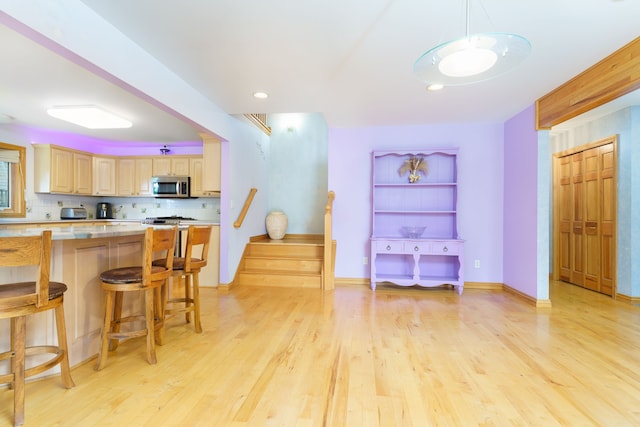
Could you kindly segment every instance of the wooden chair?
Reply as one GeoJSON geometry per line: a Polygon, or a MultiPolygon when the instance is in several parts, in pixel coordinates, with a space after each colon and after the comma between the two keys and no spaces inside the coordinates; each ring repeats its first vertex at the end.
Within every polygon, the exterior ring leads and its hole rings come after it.
{"type": "Polygon", "coordinates": [[[177,227],[165,228],[158,228],[150,227],[146,229],[144,241],[143,261],[141,266],[117,268],[103,272],[100,276],[102,288],[105,292],[105,313],[101,336],[100,348],[96,367],[96,371],[105,367],[108,351],[116,350],[119,340],[123,339],[146,336],[147,348],[147,359],[150,364],[157,363],[155,343],[162,344],[160,332],[164,326],[165,285],[172,272],[174,251],[177,231],[177,227]],[[144,292],[144,314],[131,314],[122,318],[123,296],[125,292],[140,292],[144,292]],[[120,331],[122,323],[139,322],[144,320],[145,326],[140,329],[120,331]],[[153,266],[153,257],[158,253],[162,254],[164,262],[163,266],[153,266]]]}
{"type": "Polygon", "coordinates": [[[66,388],[71,388],[75,386],[70,373],[64,312],[63,299],[67,286],[63,283],[49,281],[51,252],[51,230],[44,230],[40,236],[8,237],[0,238],[0,267],[12,267],[21,268],[27,266],[37,266],[35,281],[22,282],[0,285],[0,318],[9,318],[11,322],[11,350],[0,354],[0,360],[11,359],[11,373],[0,376],[0,383],[9,383],[14,390],[14,425],[18,426],[24,424],[25,379],[60,365],[61,377],[66,388]],[[48,310],[55,310],[58,345],[37,345],[26,347],[26,316],[48,310]],[[55,356],[27,369],[25,360],[28,356],[52,353],[55,356]]]}
{"type": "MultiPolygon", "coordinates": [[[[172,282],[177,278],[184,279],[184,297],[167,297],[166,301],[167,305],[165,312],[166,317],[172,316],[179,313],[185,313],[185,321],[190,324],[190,316],[193,311],[195,332],[201,333],[199,286],[199,273],[207,264],[208,255],[212,225],[200,226],[190,225],[187,232],[187,238],[184,257],[174,257],[173,264],[172,282]],[[194,254],[199,252],[199,257],[195,257],[194,254]]],[[[163,260],[156,260],[153,265],[163,266],[163,260]]]]}

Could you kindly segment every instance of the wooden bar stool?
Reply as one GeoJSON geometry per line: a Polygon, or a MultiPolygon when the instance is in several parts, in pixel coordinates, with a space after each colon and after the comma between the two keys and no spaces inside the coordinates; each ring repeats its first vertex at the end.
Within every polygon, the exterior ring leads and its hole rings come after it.
{"type": "Polygon", "coordinates": [[[157,360],[155,346],[156,340],[162,345],[160,332],[164,324],[164,303],[165,287],[167,280],[172,275],[173,257],[177,231],[177,227],[165,228],[148,227],[145,234],[142,266],[127,267],[117,268],[103,272],[100,276],[102,288],[105,292],[105,313],[101,336],[100,348],[96,367],[96,371],[105,367],[108,352],[116,349],[120,339],[146,336],[147,346],[147,359],[150,364],[155,364],[157,360]],[[122,318],[123,296],[125,292],[140,292],[144,292],[144,314],[132,314],[122,318]],[[120,330],[122,323],[145,321],[145,325],[142,329],[124,331],[120,330]],[[152,266],[153,258],[158,253],[162,254],[164,262],[163,266],[152,266]]]}
{"type": "Polygon", "coordinates": [[[75,386],[70,374],[64,313],[63,296],[68,287],[63,283],[49,281],[51,252],[51,230],[44,230],[40,236],[8,237],[0,238],[0,267],[38,266],[35,281],[5,284],[0,286],[0,318],[11,318],[11,350],[0,354],[0,360],[11,359],[11,373],[0,376],[0,383],[9,383],[14,390],[14,425],[18,426],[24,424],[25,378],[41,373],[60,364],[61,376],[66,389],[75,386]],[[43,345],[26,347],[26,319],[28,315],[39,313],[48,310],[55,310],[55,315],[58,345],[43,345]],[[52,353],[56,356],[27,369],[25,358],[34,355],[52,353]]]}
{"type": "MultiPolygon", "coordinates": [[[[207,265],[209,247],[212,225],[200,226],[190,225],[188,229],[184,257],[173,257],[172,289],[174,284],[173,281],[177,278],[184,279],[184,297],[171,297],[166,299],[167,306],[165,310],[166,317],[181,313],[185,313],[185,321],[190,324],[190,315],[193,311],[194,321],[194,328],[197,333],[202,333],[200,318],[199,277],[200,270],[207,265]],[[199,254],[199,257],[193,254],[199,254]]],[[[153,265],[163,266],[164,260],[155,260],[153,265]]]]}

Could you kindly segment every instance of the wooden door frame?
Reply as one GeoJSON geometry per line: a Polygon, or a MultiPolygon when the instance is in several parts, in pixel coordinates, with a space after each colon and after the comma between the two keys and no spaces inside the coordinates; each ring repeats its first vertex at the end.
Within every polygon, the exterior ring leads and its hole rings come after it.
{"type": "Polygon", "coordinates": [[[612,269],[613,269],[614,284],[612,292],[612,296],[615,300],[617,293],[617,255],[618,249],[617,245],[618,223],[617,217],[618,197],[617,185],[618,179],[618,135],[612,135],[596,141],[588,143],[578,146],[553,154],[552,165],[552,249],[553,253],[551,279],[559,281],[560,259],[559,255],[560,239],[560,230],[559,199],[558,188],[560,176],[559,175],[560,158],[590,149],[612,143],[615,162],[614,175],[616,186],[615,203],[616,207],[615,212],[615,218],[614,245],[615,251],[612,269]]]}

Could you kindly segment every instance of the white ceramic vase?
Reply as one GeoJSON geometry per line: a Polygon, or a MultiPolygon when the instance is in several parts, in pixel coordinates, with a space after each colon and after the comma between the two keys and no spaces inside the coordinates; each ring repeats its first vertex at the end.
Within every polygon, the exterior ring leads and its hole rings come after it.
{"type": "Polygon", "coordinates": [[[284,238],[286,231],[288,223],[288,218],[284,212],[280,211],[272,211],[267,215],[265,223],[266,223],[266,228],[270,239],[275,240],[280,240],[284,238]]]}

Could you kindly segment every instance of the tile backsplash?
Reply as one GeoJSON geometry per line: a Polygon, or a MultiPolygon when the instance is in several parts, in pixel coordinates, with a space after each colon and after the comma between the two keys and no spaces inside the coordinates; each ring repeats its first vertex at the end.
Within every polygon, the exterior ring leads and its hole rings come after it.
{"type": "Polygon", "coordinates": [[[96,214],[96,205],[100,202],[112,203],[115,219],[141,220],[148,217],[169,216],[174,215],[215,222],[219,222],[220,212],[220,198],[174,199],[137,198],[133,197],[122,198],[112,197],[101,197],[42,194],[31,194],[26,201],[27,209],[26,218],[20,220],[35,221],[60,220],[60,211],[62,207],[86,207],[89,219],[94,219],[96,214]]]}

